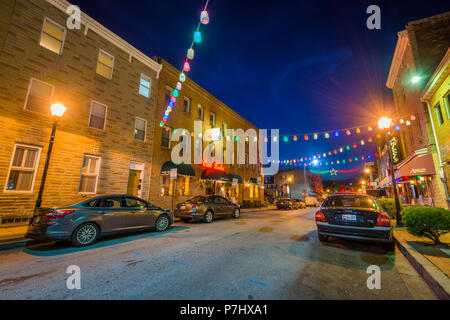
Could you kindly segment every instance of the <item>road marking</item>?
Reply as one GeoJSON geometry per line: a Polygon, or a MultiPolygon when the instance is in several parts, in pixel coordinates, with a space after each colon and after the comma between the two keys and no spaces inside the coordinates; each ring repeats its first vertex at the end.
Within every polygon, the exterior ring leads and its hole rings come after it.
{"type": "Polygon", "coordinates": [[[180,264],[183,265],[187,265],[185,263],[173,260],[171,260],[168,262],[180,264]]]}
{"type": "Polygon", "coordinates": [[[249,279],[248,281],[250,282],[264,286],[267,286],[267,284],[257,281],[249,279]]]}

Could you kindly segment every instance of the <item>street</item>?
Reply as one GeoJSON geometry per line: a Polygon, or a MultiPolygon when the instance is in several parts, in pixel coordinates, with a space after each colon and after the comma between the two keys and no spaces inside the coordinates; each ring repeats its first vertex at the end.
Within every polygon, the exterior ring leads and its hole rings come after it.
{"type": "Polygon", "coordinates": [[[320,243],[317,237],[314,219],[315,207],[291,211],[268,211],[243,213],[240,219],[217,220],[210,224],[198,222],[177,222],[166,232],[143,232],[105,238],[92,246],[83,248],[73,248],[67,243],[47,243],[0,251],[0,299],[228,299],[436,299],[430,290],[400,252],[385,253],[381,245],[332,239],[330,243],[320,243]],[[68,290],[66,286],[67,275],[66,270],[69,265],[78,265],[81,270],[81,289],[68,290]],[[381,267],[381,289],[368,290],[366,283],[368,277],[367,268],[370,264],[381,267]]]}

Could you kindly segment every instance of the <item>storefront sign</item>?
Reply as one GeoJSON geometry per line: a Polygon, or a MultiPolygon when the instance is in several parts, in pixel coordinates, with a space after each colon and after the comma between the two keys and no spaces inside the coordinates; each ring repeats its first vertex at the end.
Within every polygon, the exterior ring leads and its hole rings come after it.
{"type": "Polygon", "coordinates": [[[393,138],[389,140],[389,144],[391,152],[392,160],[393,164],[397,164],[398,163],[402,160],[401,157],[400,148],[399,150],[397,138],[393,137],[393,138]]]}
{"type": "Polygon", "coordinates": [[[177,168],[173,168],[171,169],[170,170],[170,179],[177,179],[177,168]]]}
{"type": "Polygon", "coordinates": [[[233,178],[232,181],[232,186],[233,188],[237,187],[238,181],[238,179],[237,178],[233,178]]]}
{"type": "Polygon", "coordinates": [[[206,162],[205,160],[202,160],[202,167],[204,168],[211,169],[219,171],[225,171],[225,167],[224,164],[220,164],[215,162],[211,164],[206,162]]]}
{"type": "Polygon", "coordinates": [[[262,183],[262,181],[261,177],[258,177],[257,179],[257,183],[258,187],[261,187],[262,183]]]}

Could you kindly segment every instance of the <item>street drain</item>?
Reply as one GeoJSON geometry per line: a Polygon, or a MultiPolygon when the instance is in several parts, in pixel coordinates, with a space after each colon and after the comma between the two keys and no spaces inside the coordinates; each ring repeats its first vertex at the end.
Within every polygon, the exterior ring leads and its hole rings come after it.
{"type": "Polygon", "coordinates": [[[272,232],[273,228],[267,227],[263,227],[258,230],[261,232],[272,232]]]}

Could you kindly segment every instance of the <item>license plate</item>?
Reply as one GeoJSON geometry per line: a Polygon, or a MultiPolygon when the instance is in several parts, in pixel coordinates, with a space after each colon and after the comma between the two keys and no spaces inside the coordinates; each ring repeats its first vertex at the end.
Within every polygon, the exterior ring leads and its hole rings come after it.
{"type": "Polygon", "coordinates": [[[181,211],[182,210],[186,209],[186,206],[180,206],[181,211]]]}
{"type": "Polygon", "coordinates": [[[348,214],[342,214],[342,220],[345,221],[357,221],[357,219],[356,215],[348,214]]]}

